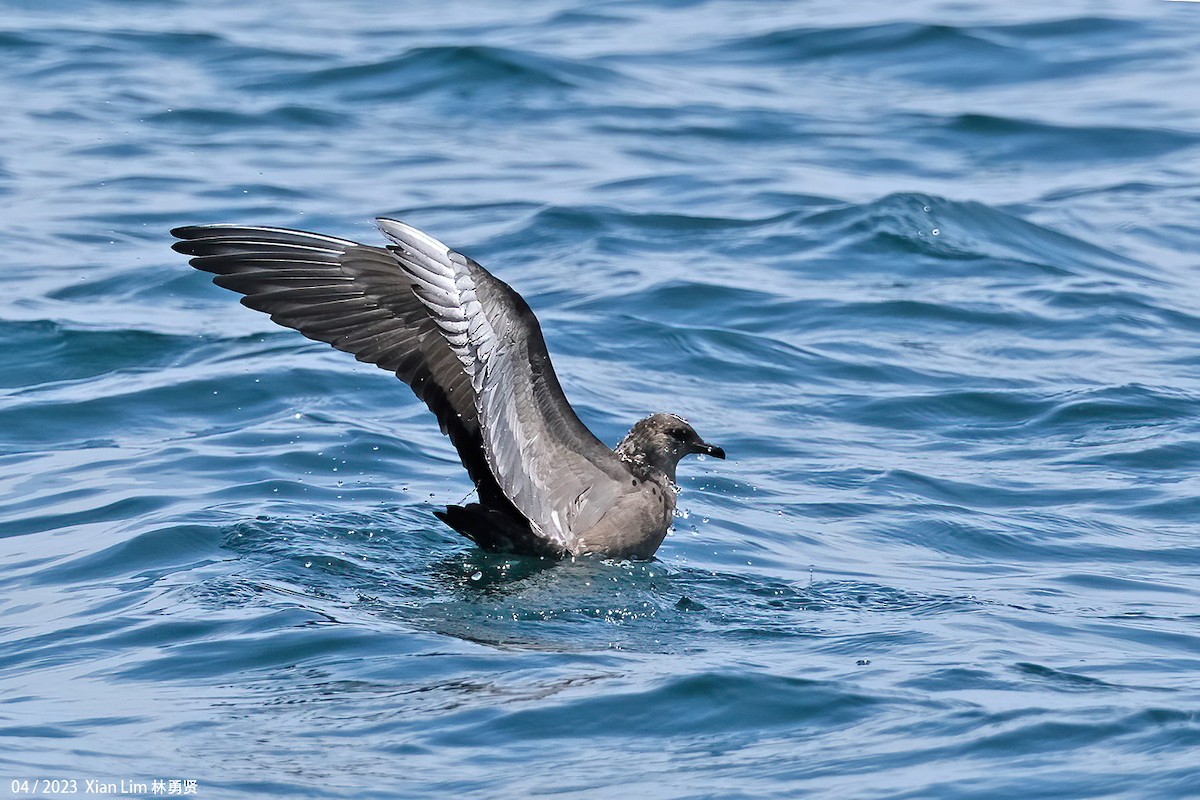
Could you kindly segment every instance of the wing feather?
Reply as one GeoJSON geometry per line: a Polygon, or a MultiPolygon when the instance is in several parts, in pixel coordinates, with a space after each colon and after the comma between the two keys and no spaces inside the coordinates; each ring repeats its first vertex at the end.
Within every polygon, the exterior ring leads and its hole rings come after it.
{"type": "Polygon", "coordinates": [[[487,461],[501,489],[536,532],[568,549],[575,537],[587,530],[626,488],[627,471],[616,455],[586,428],[570,406],[555,375],[537,319],[520,295],[473,261],[413,227],[394,220],[380,219],[376,223],[393,244],[389,249],[412,281],[414,295],[428,312],[470,383],[487,461]],[[590,500],[583,510],[577,501],[586,494],[590,500]]]}
{"type": "Polygon", "coordinates": [[[511,519],[515,531],[527,524],[507,498],[488,465],[472,381],[423,303],[414,294],[414,280],[390,251],[320,234],[266,227],[213,225],[182,227],[171,232],[181,240],[173,248],[192,257],[192,266],[215,275],[215,284],[243,294],[242,304],[271,315],[274,321],[397,374],[436,415],[442,431],[450,436],[485,506],[511,519]]]}

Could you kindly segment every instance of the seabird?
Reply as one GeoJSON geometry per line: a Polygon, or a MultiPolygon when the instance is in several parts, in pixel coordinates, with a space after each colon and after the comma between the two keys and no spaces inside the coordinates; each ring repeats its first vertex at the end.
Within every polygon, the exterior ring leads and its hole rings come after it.
{"type": "Polygon", "coordinates": [[[676,466],[686,454],[703,454],[725,459],[723,448],[704,442],[688,422],[674,414],[659,413],[638,421],[614,449],[608,448],[581,422],[562,392],[534,312],[519,294],[474,261],[406,223],[380,217],[376,224],[391,244],[380,248],[319,234],[279,228],[230,225],[187,226],[173,229],[175,251],[191,256],[190,265],[215,275],[214,284],[243,294],[242,304],[268,314],[276,322],[396,374],[437,416],[442,432],[449,436],[475,486],[479,502],[449,506],[434,515],[485,550],[552,557],[590,554],[615,558],[649,558],[658,550],[672,522],[676,503],[676,466]]]}

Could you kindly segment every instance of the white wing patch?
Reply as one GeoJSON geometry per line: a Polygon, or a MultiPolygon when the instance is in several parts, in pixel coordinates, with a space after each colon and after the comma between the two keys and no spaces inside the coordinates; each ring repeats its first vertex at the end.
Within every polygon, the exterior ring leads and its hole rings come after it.
{"type": "Polygon", "coordinates": [[[378,223],[381,230],[408,258],[401,263],[414,282],[417,297],[427,309],[474,383],[480,360],[476,357],[472,343],[487,339],[492,333],[477,298],[474,285],[462,256],[452,251],[444,244],[413,227],[397,221],[380,219],[378,223]]]}

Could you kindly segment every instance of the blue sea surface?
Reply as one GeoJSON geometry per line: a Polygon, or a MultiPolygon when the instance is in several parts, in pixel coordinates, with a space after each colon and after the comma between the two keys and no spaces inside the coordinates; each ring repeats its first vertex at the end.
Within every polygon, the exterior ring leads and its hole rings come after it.
{"type": "Polygon", "coordinates": [[[117,783],[186,780],[205,798],[1187,798],[1200,791],[1200,2],[1067,1],[1057,4],[755,0],[482,3],[48,0],[4,3],[0,22],[0,210],[0,797],[64,797],[44,781],[117,783]],[[523,294],[540,317],[562,384],[584,421],[609,444],[650,411],[678,411],[730,456],[682,464],[679,519],[653,562],[545,562],[485,554],[438,522],[431,510],[462,501],[472,487],[433,417],[396,378],[269,322],[170,251],[170,227],[216,221],[296,227],[378,244],[375,215],[400,217],[474,257],[523,294]]]}

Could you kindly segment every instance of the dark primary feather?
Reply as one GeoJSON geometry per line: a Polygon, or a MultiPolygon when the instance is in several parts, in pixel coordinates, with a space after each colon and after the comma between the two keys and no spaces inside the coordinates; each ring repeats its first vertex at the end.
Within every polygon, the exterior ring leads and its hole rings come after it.
{"type": "MultiPolygon", "coordinates": [[[[485,458],[474,390],[463,366],[413,292],[412,283],[388,250],[326,236],[276,228],[213,225],[181,227],[171,231],[178,238],[174,250],[192,256],[191,265],[216,275],[215,284],[243,294],[242,304],[271,315],[271,320],[396,374],[436,414],[442,431],[450,437],[492,520],[503,518],[509,539],[527,524],[500,489],[485,458]]],[[[488,548],[486,530],[461,531],[488,548]]]]}

